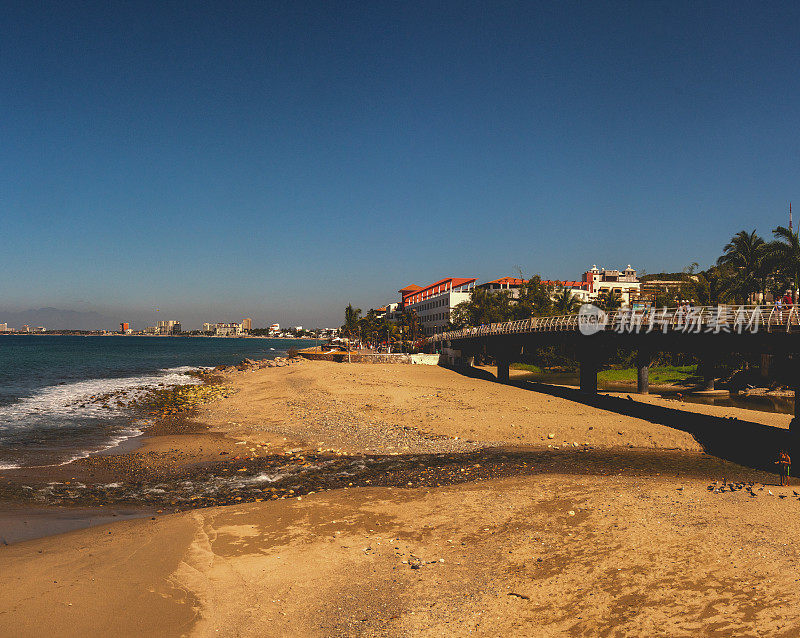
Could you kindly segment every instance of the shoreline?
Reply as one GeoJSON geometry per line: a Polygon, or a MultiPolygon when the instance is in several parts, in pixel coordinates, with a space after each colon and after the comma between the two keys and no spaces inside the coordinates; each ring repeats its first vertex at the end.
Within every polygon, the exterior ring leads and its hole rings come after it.
{"type": "MultiPolygon", "coordinates": [[[[789,523],[798,501],[791,488],[776,487],[776,474],[704,453],[696,438],[710,422],[721,424],[720,436],[764,431],[775,437],[786,432],[787,415],[675,402],[648,395],[629,400],[624,392],[587,401],[568,388],[515,382],[508,385],[438,367],[306,362],[279,367],[222,371],[221,376],[237,393],[165,416],[134,451],[82,460],[73,469],[98,483],[117,476],[121,485],[101,492],[103,514],[96,526],[0,547],[0,585],[7,594],[0,606],[0,633],[19,636],[60,635],[368,635],[604,635],[610,632],[680,635],[712,633],[774,635],[800,629],[794,610],[800,600],[793,578],[800,527],[789,523]],[[157,497],[149,516],[112,496],[113,491],[183,485],[188,480],[196,491],[157,497]],[[119,521],[127,513],[140,518],[119,521]]],[[[74,525],[80,510],[65,507],[60,513],[74,525]]],[[[61,498],[75,486],[59,487],[61,498]]]]}
{"type": "MultiPolygon", "coordinates": [[[[312,417],[308,405],[290,416],[291,427],[276,423],[264,430],[251,428],[244,413],[252,407],[252,378],[269,375],[284,383],[287,376],[311,366],[320,370],[322,379],[335,372],[347,378],[348,364],[296,362],[284,367],[225,367],[204,373],[201,388],[231,387],[222,400],[159,414],[141,434],[115,447],[61,466],[0,471],[0,510],[21,505],[84,508],[124,507],[162,514],[241,502],[273,500],[342,487],[382,485],[426,484],[425,468],[432,465],[427,481],[437,485],[464,483],[472,480],[529,473],[526,464],[535,465],[539,474],[660,474],[714,478],[721,472],[736,473],[764,484],[772,477],[758,470],[715,464],[691,435],[653,427],[627,417],[612,417],[604,410],[587,409],[598,418],[611,419],[614,428],[628,422],[648,431],[639,433],[621,430],[598,440],[590,426],[579,434],[572,428],[566,433],[542,432],[517,436],[513,421],[489,438],[486,431],[476,439],[446,427],[453,416],[445,416],[441,422],[417,424],[412,411],[409,423],[375,423],[377,440],[369,432],[373,404],[368,401],[364,409],[341,415],[338,401],[320,407],[312,417]],[[452,475],[453,468],[468,463],[471,454],[485,469],[452,475]],[[330,431],[330,421],[346,425],[344,434],[330,431]],[[192,488],[176,487],[189,482],[192,488]]],[[[713,417],[749,416],[750,410],[680,403],[682,411],[713,417]]],[[[636,395],[638,405],[671,406],[677,402],[650,395],[636,395]]],[[[547,390],[555,395],[543,401],[572,405],[570,398],[558,398],[555,394],[572,391],[568,386],[553,386],[547,390]]],[[[439,367],[437,374],[469,385],[475,381],[439,367]]],[[[762,412],[760,421],[782,428],[780,416],[762,412]]],[[[492,384],[487,390],[499,389],[530,394],[530,390],[492,384]]],[[[369,365],[390,376],[395,367],[369,365]]],[[[606,392],[599,396],[619,399],[628,395],[606,392]]],[[[514,374],[516,383],[526,384],[525,373],[514,374]]],[[[274,407],[285,412],[287,406],[280,403],[274,407]]],[[[589,416],[579,412],[578,422],[589,416]]],[[[311,382],[310,393],[318,391],[311,382]]]]}

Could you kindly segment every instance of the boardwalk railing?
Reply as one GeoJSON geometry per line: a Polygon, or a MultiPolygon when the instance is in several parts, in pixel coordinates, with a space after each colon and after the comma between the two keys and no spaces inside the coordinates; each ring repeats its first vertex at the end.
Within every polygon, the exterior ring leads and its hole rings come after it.
{"type": "MultiPolygon", "coordinates": [[[[590,331],[613,331],[621,333],[677,332],[690,333],[744,333],[770,332],[781,331],[790,332],[800,330],[800,310],[795,306],[779,308],[771,305],[742,305],[688,306],[673,308],[633,310],[621,309],[607,313],[600,312],[599,320],[590,331]]],[[[569,315],[539,317],[500,323],[496,323],[439,333],[428,338],[432,341],[442,341],[489,336],[543,332],[576,331],[582,330],[581,324],[589,321],[589,314],[580,313],[569,315]]]]}

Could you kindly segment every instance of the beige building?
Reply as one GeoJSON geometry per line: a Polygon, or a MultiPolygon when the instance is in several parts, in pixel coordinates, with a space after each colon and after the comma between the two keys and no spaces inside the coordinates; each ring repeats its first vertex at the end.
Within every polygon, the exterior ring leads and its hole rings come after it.
{"type": "Polygon", "coordinates": [[[165,335],[178,334],[182,331],[182,327],[180,321],[172,320],[168,320],[166,321],[158,321],[156,327],[158,335],[159,334],[165,335]]]}
{"type": "Polygon", "coordinates": [[[584,273],[583,280],[588,286],[588,301],[595,301],[602,295],[611,291],[619,292],[623,306],[628,306],[633,298],[638,298],[640,291],[640,283],[637,277],[637,272],[629,264],[625,270],[614,270],[599,268],[594,264],[591,269],[584,273]]]}

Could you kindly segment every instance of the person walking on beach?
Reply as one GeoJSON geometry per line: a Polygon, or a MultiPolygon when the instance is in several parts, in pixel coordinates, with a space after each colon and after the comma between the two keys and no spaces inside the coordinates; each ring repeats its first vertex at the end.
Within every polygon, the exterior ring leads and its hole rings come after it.
{"type": "Polygon", "coordinates": [[[778,455],[778,459],[774,462],[779,466],[780,486],[788,486],[788,479],[790,470],[791,460],[787,450],[781,449],[778,455]]]}

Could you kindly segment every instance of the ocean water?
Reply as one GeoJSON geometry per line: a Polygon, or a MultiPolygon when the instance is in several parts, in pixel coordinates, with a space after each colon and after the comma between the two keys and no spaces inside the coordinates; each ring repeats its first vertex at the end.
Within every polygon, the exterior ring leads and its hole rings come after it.
{"type": "Polygon", "coordinates": [[[245,358],[262,359],[285,355],[289,347],[307,347],[311,342],[255,338],[239,339],[191,337],[102,337],[3,335],[0,339],[0,470],[18,467],[62,464],[111,447],[140,433],[146,422],[128,406],[131,400],[154,388],[199,382],[185,373],[195,368],[237,363],[245,358]],[[102,401],[91,400],[99,395],[109,395],[102,401]]]}

